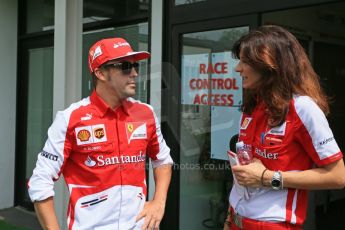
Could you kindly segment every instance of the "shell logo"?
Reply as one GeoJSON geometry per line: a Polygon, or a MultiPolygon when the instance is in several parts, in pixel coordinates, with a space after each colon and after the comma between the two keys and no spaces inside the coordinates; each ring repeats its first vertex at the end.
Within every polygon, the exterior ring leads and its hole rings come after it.
{"type": "Polygon", "coordinates": [[[81,141],[87,141],[89,140],[91,135],[89,131],[85,129],[81,130],[80,130],[77,135],[77,138],[81,141]]]}
{"type": "Polygon", "coordinates": [[[98,128],[94,130],[94,134],[96,138],[100,139],[104,137],[104,129],[102,128],[98,128]]]}

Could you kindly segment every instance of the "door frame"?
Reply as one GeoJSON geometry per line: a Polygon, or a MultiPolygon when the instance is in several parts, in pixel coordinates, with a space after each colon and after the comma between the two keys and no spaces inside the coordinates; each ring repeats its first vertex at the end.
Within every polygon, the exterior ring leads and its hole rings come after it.
{"type": "Polygon", "coordinates": [[[167,209],[161,225],[161,229],[179,229],[179,224],[180,208],[179,204],[180,200],[180,174],[178,168],[180,161],[180,137],[181,89],[181,65],[182,43],[182,35],[188,33],[199,32],[245,26],[249,26],[249,29],[256,27],[260,24],[261,20],[259,14],[250,14],[248,15],[222,18],[175,25],[171,25],[171,32],[165,35],[170,37],[165,39],[166,43],[164,46],[168,48],[163,55],[163,61],[169,63],[169,64],[163,66],[162,85],[162,131],[167,142],[172,150],[171,154],[174,161],[173,174],[171,183],[169,189],[169,194],[167,200],[167,209]]]}

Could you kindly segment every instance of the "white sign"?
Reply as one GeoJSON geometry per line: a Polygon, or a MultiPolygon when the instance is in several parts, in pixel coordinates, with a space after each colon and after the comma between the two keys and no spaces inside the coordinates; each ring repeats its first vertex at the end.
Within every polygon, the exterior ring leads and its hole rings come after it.
{"type": "Polygon", "coordinates": [[[212,106],[211,109],[211,158],[215,159],[228,160],[227,151],[229,148],[229,142],[231,138],[239,132],[239,124],[241,113],[238,107],[230,107],[212,106]]]}
{"type": "Polygon", "coordinates": [[[239,124],[241,113],[239,109],[242,102],[242,81],[241,77],[239,73],[235,72],[235,67],[239,61],[237,59],[233,59],[231,52],[224,52],[220,53],[212,53],[212,63],[226,63],[227,69],[226,73],[224,75],[212,74],[212,78],[221,81],[218,79],[224,79],[223,87],[219,87],[211,92],[213,93],[211,94],[226,95],[232,99],[233,103],[230,107],[228,106],[218,106],[216,105],[211,107],[211,158],[218,159],[227,160],[228,158],[226,153],[229,148],[229,142],[232,136],[238,134],[239,130],[239,124]]]}
{"type": "MultiPolygon", "coordinates": [[[[235,70],[238,60],[233,58],[231,52],[219,52],[219,53],[184,55],[182,58],[182,89],[181,104],[188,105],[203,105],[211,107],[210,121],[211,141],[211,158],[218,159],[227,160],[228,158],[226,153],[229,148],[229,142],[232,136],[239,132],[239,122],[241,113],[239,109],[242,102],[242,80],[239,74],[235,70]]],[[[196,133],[195,126],[192,131],[196,133]]],[[[203,128],[202,124],[199,129],[203,128]]]]}
{"type": "Polygon", "coordinates": [[[209,61],[209,54],[196,54],[192,55],[183,55],[182,60],[182,89],[181,104],[193,104],[194,99],[197,94],[203,95],[204,94],[208,94],[208,90],[206,89],[201,89],[197,90],[191,89],[190,84],[196,79],[200,79],[200,81],[203,81],[208,79],[208,74],[200,74],[199,68],[201,64],[210,62],[209,61]]]}
{"type": "Polygon", "coordinates": [[[198,105],[221,106],[229,107],[240,105],[242,100],[242,79],[234,70],[238,60],[232,58],[231,52],[219,52],[221,53],[204,54],[184,55],[182,58],[182,92],[181,103],[188,105],[198,105]]]}

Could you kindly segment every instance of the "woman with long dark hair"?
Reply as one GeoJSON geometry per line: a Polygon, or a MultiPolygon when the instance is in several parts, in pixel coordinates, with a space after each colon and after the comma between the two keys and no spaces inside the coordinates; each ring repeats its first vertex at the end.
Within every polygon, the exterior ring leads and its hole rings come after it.
{"type": "Polygon", "coordinates": [[[252,163],[245,165],[237,165],[232,167],[233,172],[236,182],[231,192],[229,200],[230,204],[229,213],[223,229],[263,229],[267,230],[290,229],[301,229],[306,216],[307,204],[307,190],[318,189],[339,189],[345,187],[345,170],[342,153],[337,144],[325,116],[329,113],[327,98],[320,85],[319,78],[313,69],[303,48],[294,36],[284,28],[277,26],[269,25],[257,28],[241,38],[235,43],[232,49],[234,56],[240,60],[235,69],[242,76],[244,97],[239,135],[239,141],[243,141],[246,148],[252,151],[254,158],[252,163]],[[236,189],[245,186],[247,195],[243,194],[241,189],[236,189]]]}

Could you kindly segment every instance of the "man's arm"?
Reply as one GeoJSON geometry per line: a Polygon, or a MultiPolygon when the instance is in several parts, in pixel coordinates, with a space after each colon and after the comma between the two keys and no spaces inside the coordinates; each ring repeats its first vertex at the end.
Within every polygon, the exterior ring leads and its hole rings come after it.
{"type": "Polygon", "coordinates": [[[137,221],[145,217],[145,222],[141,229],[158,229],[161,221],[163,217],[165,209],[165,205],[167,197],[168,188],[170,183],[172,171],[172,167],[169,163],[165,165],[162,165],[158,167],[154,168],[155,190],[154,196],[152,201],[146,202],[144,208],[137,217],[137,221]]]}
{"type": "Polygon", "coordinates": [[[170,183],[172,171],[172,165],[168,164],[170,165],[163,165],[154,169],[154,175],[155,183],[156,187],[154,196],[153,200],[157,201],[158,202],[163,203],[165,204],[167,197],[168,188],[170,183]]]}
{"type": "Polygon", "coordinates": [[[60,229],[58,223],[56,215],[54,208],[54,202],[53,197],[50,197],[44,200],[34,202],[34,207],[40,223],[44,230],[58,230],[60,229]]]}
{"type": "Polygon", "coordinates": [[[66,139],[67,135],[67,124],[68,120],[63,112],[58,112],[54,121],[50,128],[48,130],[48,138],[42,151],[38,155],[36,166],[28,182],[28,192],[31,200],[34,204],[37,215],[41,224],[44,229],[59,229],[55,212],[53,198],[55,194],[54,189],[54,181],[58,180],[62,169],[61,167],[68,158],[71,151],[71,146],[70,139],[66,139]]]}

